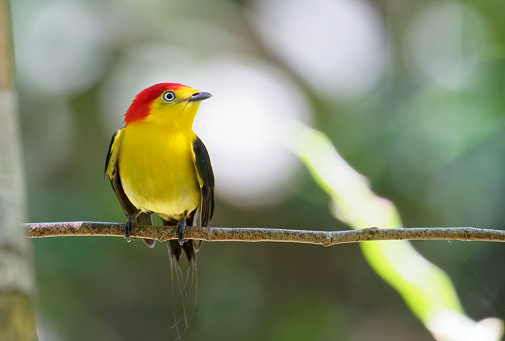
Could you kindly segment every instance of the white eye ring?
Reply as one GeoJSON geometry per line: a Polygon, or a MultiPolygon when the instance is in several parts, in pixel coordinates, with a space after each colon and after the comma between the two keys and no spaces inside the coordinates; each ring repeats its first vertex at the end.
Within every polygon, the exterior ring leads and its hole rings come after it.
{"type": "Polygon", "coordinates": [[[162,95],[162,99],[166,102],[171,102],[175,99],[175,95],[172,91],[168,91],[166,92],[162,95]]]}

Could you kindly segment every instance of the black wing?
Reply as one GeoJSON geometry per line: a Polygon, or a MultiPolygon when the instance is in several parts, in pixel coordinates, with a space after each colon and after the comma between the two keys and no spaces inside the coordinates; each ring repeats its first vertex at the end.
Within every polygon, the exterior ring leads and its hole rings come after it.
{"type": "Polygon", "coordinates": [[[201,192],[201,202],[197,211],[200,211],[197,217],[200,221],[193,221],[193,225],[202,226],[209,226],[214,210],[214,176],[208,151],[202,141],[197,136],[192,145],[194,156],[194,162],[200,184],[201,192]]]}

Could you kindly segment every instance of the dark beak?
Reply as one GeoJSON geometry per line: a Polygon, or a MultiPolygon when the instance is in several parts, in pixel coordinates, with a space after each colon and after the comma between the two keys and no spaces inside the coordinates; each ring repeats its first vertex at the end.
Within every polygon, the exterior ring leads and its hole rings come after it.
{"type": "Polygon", "coordinates": [[[213,96],[210,93],[206,92],[196,92],[198,93],[194,93],[188,100],[188,102],[201,101],[209,98],[213,96]]]}

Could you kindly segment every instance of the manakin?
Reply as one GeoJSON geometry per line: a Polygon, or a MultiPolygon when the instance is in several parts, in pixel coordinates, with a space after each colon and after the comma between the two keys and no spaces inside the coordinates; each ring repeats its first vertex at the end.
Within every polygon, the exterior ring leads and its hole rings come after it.
{"type": "MultiPolygon", "coordinates": [[[[145,89],[138,94],[124,115],[124,127],[114,133],[106,159],[105,172],[109,178],[118,200],[127,218],[125,226],[125,237],[129,238],[135,224],[144,225],[152,225],[151,214],[160,216],[164,226],[176,226],[177,240],[168,240],[168,247],[173,260],[179,261],[183,250],[190,262],[195,262],[195,252],[201,247],[201,241],[191,240],[184,241],[184,231],[186,226],[208,226],[213,215],[214,207],[214,177],[209,155],[205,146],[192,129],[193,121],[201,101],[211,97],[210,93],[204,92],[176,83],[160,83],[145,89]]],[[[150,248],[156,243],[152,240],[144,240],[150,248]]]]}

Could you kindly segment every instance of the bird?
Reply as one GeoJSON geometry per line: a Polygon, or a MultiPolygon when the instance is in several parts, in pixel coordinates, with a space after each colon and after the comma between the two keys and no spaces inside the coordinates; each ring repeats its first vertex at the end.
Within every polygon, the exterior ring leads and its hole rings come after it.
{"type": "MultiPolygon", "coordinates": [[[[152,225],[152,214],[159,216],[164,226],[176,226],[176,239],[172,239],[167,242],[171,260],[178,263],[183,252],[190,263],[196,263],[196,252],[201,246],[201,240],[185,240],[184,234],[186,226],[194,226],[205,227],[209,226],[214,210],[214,175],[209,154],[202,140],[194,133],[192,125],[201,101],[213,96],[209,93],[200,91],[178,83],[161,83],[150,86],[138,93],[124,115],[124,127],[116,131],[112,137],[106,159],[105,171],[127,220],[124,228],[125,238],[129,240],[135,225],[152,225]]],[[[154,247],[155,240],[143,239],[147,246],[154,247]]]]}

